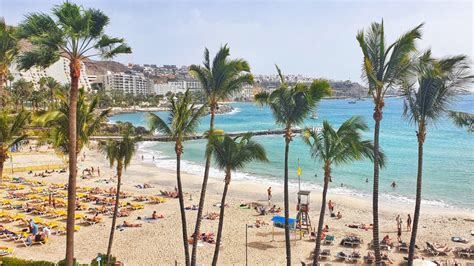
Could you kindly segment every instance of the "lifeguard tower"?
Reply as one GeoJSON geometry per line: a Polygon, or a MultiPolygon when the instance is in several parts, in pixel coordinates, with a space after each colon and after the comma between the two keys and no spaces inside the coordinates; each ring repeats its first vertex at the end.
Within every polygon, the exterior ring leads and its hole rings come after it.
{"type": "Polygon", "coordinates": [[[298,212],[296,221],[297,223],[297,228],[301,231],[303,230],[308,232],[308,233],[312,232],[312,228],[310,219],[309,215],[310,193],[310,191],[308,191],[300,190],[297,195],[298,195],[298,199],[297,210],[298,212]]]}

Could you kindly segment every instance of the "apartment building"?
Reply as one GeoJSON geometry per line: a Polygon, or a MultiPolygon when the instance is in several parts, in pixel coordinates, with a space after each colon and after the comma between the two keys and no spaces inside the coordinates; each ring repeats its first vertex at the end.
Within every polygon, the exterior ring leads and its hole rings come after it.
{"type": "Polygon", "coordinates": [[[142,74],[128,73],[116,73],[108,72],[104,78],[104,86],[106,91],[120,91],[126,94],[133,94],[135,95],[140,94],[147,95],[153,92],[153,82],[142,74]]]}

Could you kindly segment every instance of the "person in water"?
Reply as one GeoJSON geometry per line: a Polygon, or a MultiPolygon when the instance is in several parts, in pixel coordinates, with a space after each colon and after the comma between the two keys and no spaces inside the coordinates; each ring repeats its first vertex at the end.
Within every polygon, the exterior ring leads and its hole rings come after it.
{"type": "Polygon", "coordinates": [[[391,185],[392,188],[396,188],[397,186],[396,182],[394,180],[391,185]]]}

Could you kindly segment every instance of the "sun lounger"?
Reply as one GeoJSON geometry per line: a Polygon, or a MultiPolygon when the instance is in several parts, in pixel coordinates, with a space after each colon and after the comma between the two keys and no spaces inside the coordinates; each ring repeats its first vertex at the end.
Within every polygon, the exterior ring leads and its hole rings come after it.
{"type": "Polygon", "coordinates": [[[323,241],[323,244],[329,245],[333,245],[334,241],[335,241],[335,239],[334,235],[326,235],[323,241]]]}
{"type": "Polygon", "coordinates": [[[13,254],[14,250],[13,248],[5,247],[0,247],[0,256],[5,256],[13,254]]]}
{"type": "Polygon", "coordinates": [[[27,247],[31,247],[33,245],[38,244],[43,245],[47,243],[47,238],[46,240],[36,241],[34,236],[30,236],[24,239],[23,240],[23,244],[27,247]]]}
{"type": "Polygon", "coordinates": [[[331,256],[331,251],[328,249],[324,249],[320,252],[319,257],[321,259],[329,259],[331,256]]]}
{"type": "Polygon", "coordinates": [[[398,246],[398,250],[401,252],[401,251],[408,252],[409,249],[409,245],[405,242],[401,241],[398,246]]]}
{"type": "Polygon", "coordinates": [[[474,250],[470,248],[465,248],[457,247],[452,251],[459,257],[465,257],[469,259],[472,256],[474,256],[474,250]]]}
{"type": "Polygon", "coordinates": [[[442,247],[438,246],[434,243],[426,242],[426,249],[428,252],[429,253],[434,256],[443,255],[448,255],[448,251],[449,253],[451,250],[450,248],[446,246],[442,247]]]}
{"type": "Polygon", "coordinates": [[[343,238],[341,241],[341,245],[346,246],[350,245],[352,247],[356,246],[361,245],[362,241],[359,237],[355,236],[350,236],[343,238]]]}
{"type": "Polygon", "coordinates": [[[340,260],[344,260],[344,261],[346,260],[348,256],[348,252],[345,252],[341,251],[336,253],[336,258],[340,260]]]}

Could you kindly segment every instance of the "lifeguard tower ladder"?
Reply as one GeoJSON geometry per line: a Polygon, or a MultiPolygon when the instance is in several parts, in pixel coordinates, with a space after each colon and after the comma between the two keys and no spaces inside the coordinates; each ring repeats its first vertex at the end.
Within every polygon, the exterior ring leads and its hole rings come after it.
{"type": "Polygon", "coordinates": [[[298,195],[298,199],[297,210],[298,211],[297,218],[297,228],[301,231],[303,230],[308,232],[308,233],[312,232],[312,228],[310,219],[309,215],[310,193],[310,191],[306,191],[300,190],[297,195],[298,195]]]}

